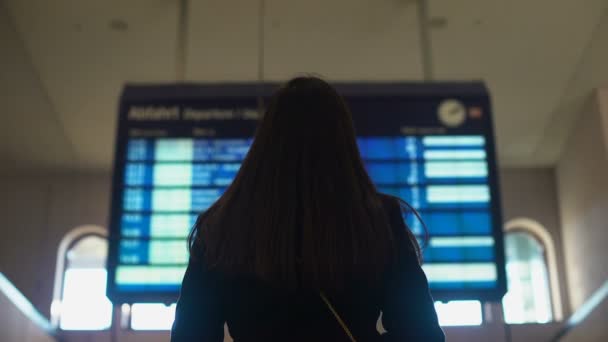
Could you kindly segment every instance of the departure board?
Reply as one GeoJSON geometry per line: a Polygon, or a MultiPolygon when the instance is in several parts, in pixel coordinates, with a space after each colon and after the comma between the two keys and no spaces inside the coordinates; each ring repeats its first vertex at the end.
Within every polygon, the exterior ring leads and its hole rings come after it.
{"type": "MultiPolygon", "coordinates": [[[[423,251],[425,272],[435,298],[442,300],[465,299],[499,300],[505,292],[504,255],[489,96],[481,83],[405,84],[340,84],[336,87],[346,98],[353,113],[359,149],[367,170],[379,191],[402,198],[418,211],[428,227],[429,239],[423,251]]],[[[186,239],[199,214],[217,200],[234,178],[250,146],[263,103],[277,86],[273,84],[249,85],[227,85],[127,86],[121,100],[113,186],[108,283],[108,295],[115,302],[173,301],[177,297],[189,256],[186,239]]],[[[404,217],[413,233],[422,239],[424,232],[422,223],[410,212],[404,217]]]]}

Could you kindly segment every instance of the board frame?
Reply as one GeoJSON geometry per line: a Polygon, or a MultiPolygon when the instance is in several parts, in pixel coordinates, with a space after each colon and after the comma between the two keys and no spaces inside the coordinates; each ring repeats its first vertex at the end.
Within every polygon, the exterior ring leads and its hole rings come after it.
{"type": "MultiPolygon", "coordinates": [[[[117,291],[114,279],[119,257],[118,253],[122,211],[123,179],[126,161],[126,151],[129,129],[133,127],[128,119],[128,109],[134,105],[168,105],[194,103],[198,101],[229,101],[233,99],[254,102],[261,108],[270,95],[279,87],[278,83],[239,83],[205,84],[184,83],[176,84],[129,84],[125,86],[120,99],[114,151],[114,160],[111,193],[109,232],[109,243],[107,265],[107,296],[115,304],[143,302],[153,302],[172,303],[177,300],[179,293],[154,292],[136,293],[117,291]]],[[[500,301],[506,292],[506,279],[502,213],[499,180],[499,174],[495,149],[494,129],[489,93],[483,82],[349,82],[347,83],[333,83],[338,92],[349,101],[355,101],[366,98],[383,99],[389,98],[414,99],[456,99],[468,106],[479,106],[484,114],[484,135],[487,147],[488,181],[490,188],[494,245],[497,267],[497,287],[491,289],[459,290],[432,290],[432,296],[439,301],[463,300],[500,301]]],[[[140,122],[137,127],[145,126],[154,127],[154,123],[147,124],[140,122]]],[[[458,134],[459,129],[450,129],[451,132],[458,134]]],[[[164,121],[163,125],[172,124],[164,121]]]]}

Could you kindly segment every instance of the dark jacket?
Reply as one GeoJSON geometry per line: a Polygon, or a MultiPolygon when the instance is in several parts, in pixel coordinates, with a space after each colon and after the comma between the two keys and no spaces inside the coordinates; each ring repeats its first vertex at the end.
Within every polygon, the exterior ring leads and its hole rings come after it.
{"type": "MultiPolygon", "coordinates": [[[[191,260],[184,277],[171,336],[171,342],[192,341],[223,341],[225,322],[234,341],[350,341],[338,322],[317,292],[311,290],[289,291],[274,287],[250,277],[229,277],[206,267],[203,263],[191,260]]],[[[326,293],[327,297],[350,330],[357,341],[444,341],[444,334],[439,326],[432,298],[429,293],[428,282],[413,252],[401,253],[399,266],[390,266],[379,284],[371,285],[356,281],[341,293],[326,293]],[[388,332],[382,335],[377,332],[376,324],[381,311],[383,328],[388,332]]],[[[388,212],[395,234],[403,234],[405,226],[397,203],[384,199],[384,205],[388,212]]],[[[404,246],[403,251],[411,250],[404,246]]]]}

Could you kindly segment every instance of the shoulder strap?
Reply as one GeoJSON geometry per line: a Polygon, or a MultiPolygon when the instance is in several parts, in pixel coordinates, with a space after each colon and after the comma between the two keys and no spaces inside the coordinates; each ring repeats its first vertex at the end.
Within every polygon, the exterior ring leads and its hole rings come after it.
{"type": "Polygon", "coordinates": [[[324,294],[323,292],[320,292],[320,296],[335,318],[342,328],[343,330],[348,336],[352,342],[356,342],[356,340],[353,336],[351,332],[346,324],[341,318],[331,303],[324,294]]]}

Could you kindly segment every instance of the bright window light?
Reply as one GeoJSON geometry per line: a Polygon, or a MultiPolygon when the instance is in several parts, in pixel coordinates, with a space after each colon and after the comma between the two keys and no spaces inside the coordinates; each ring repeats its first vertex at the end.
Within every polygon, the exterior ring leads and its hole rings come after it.
{"type": "Polygon", "coordinates": [[[131,328],[134,330],[170,330],[173,324],[176,308],[176,304],[174,304],[167,306],[161,303],[136,303],[131,306],[131,328]]]}
{"type": "Polygon", "coordinates": [[[435,308],[438,316],[439,322],[441,326],[477,326],[483,323],[481,303],[478,301],[451,301],[447,303],[435,302],[435,308]]]}
{"type": "Polygon", "coordinates": [[[107,274],[105,269],[101,268],[68,268],[64,274],[64,282],[62,302],[59,305],[60,315],[60,328],[64,330],[103,330],[107,329],[111,326],[112,316],[112,305],[106,296],[106,280],[107,274]]]}
{"type": "Polygon", "coordinates": [[[503,306],[505,321],[510,324],[533,323],[547,323],[553,319],[552,312],[548,272],[544,256],[544,247],[531,235],[524,232],[516,232],[505,235],[506,265],[506,271],[509,290],[503,299],[503,306]]]}

